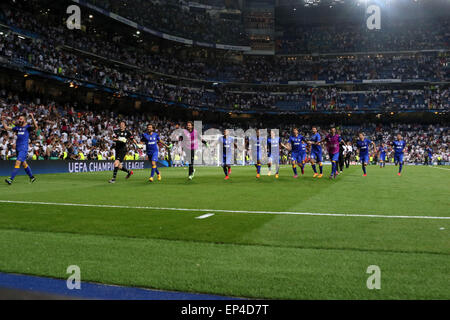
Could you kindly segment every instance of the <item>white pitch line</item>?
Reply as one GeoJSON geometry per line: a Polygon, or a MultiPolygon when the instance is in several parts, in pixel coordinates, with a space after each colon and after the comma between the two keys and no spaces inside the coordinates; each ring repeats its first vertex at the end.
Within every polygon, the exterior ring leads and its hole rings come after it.
{"type": "Polygon", "coordinates": [[[343,217],[355,217],[378,218],[418,219],[427,219],[450,220],[450,217],[424,216],[413,216],[391,215],[361,214],[350,214],[328,213],[318,213],[296,212],[284,212],[262,211],[227,210],[213,209],[176,208],[154,207],[110,205],[63,203],[42,202],[26,201],[0,200],[0,203],[21,204],[46,205],[61,206],[87,207],[104,208],[134,209],[153,210],[176,211],[199,212],[229,213],[265,214],[284,215],[322,216],[343,217]]]}
{"type": "Polygon", "coordinates": [[[443,168],[432,166],[429,167],[432,168],[437,169],[450,171],[450,169],[448,168],[443,168]]]}
{"type": "Polygon", "coordinates": [[[205,219],[209,217],[214,216],[214,213],[210,213],[208,214],[202,215],[198,217],[195,218],[197,219],[205,219]]]}

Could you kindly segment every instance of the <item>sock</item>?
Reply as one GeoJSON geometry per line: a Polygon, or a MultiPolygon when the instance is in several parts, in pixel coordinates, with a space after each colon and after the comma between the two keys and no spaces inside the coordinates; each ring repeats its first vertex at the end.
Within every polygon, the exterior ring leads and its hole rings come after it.
{"type": "Polygon", "coordinates": [[[303,164],[299,167],[301,167],[301,173],[304,174],[304,166],[306,165],[303,164]]]}
{"type": "Polygon", "coordinates": [[[153,166],[151,172],[151,178],[155,177],[154,176],[156,167],[153,166]]]}
{"type": "Polygon", "coordinates": [[[271,164],[268,164],[268,168],[270,172],[271,170],[271,166],[272,168],[271,164]]]}
{"type": "Polygon", "coordinates": [[[192,176],[193,174],[193,166],[191,163],[189,166],[189,176],[192,176]]]}
{"type": "Polygon", "coordinates": [[[323,174],[323,168],[322,163],[319,163],[320,174],[323,174]]]}
{"type": "Polygon", "coordinates": [[[332,163],[332,168],[331,175],[334,175],[335,171],[336,164],[333,160],[332,163]]]}
{"type": "Polygon", "coordinates": [[[13,180],[14,180],[20,169],[20,167],[15,167],[12,172],[10,179],[13,180]]]}
{"type": "Polygon", "coordinates": [[[296,165],[293,165],[292,168],[295,176],[296,174],[297,176],[297,170],[296,165]]]}
{"type": "Polygon", "coordinates": [[[128,173],[130,173],[130,171],[124,167],[122,167],[121,171],[128,173]]]}
{"type": "Polygon", "coordinates": [[[401,162],[399,165],[399,173],[403,172],[402,171],[403,164],[401,162]]]}
{"type": "Polygon", "coordinates": [[[24,166],[25,171],[30,178],[33,178],[33,175],[31,169],[27,164],[26,166],[24,166]]]}
{"type": "Polygon", "coordinates": [[[365,175],[366,173],[366,168],[364,164],[363,163],[362,168],[365,175]]]}
{"type": "Polygon", "coordinates": [[[261,166],[262,165],[258,164],[256,166],[257,170],[257,174],[260,174],[261,166]]]}
{"type": "Polygon", "coordinates": [[[160,175],[160,173],[157,167],[155,167],[155,171],[157,175],[160,175]]]}
{"type": "Polygon", "coordinates": [[[312,166],[314,173],[317,173],[316,166],[314,163],[312,166]]]}
{"type": "Polygon", "coordinates": [[[227,165],[226,167],[224,164],[223,169],[225,176],[228,176],[228,172],[227,165]]]}
{"type": "Polygon", "coordinates": [[[280,174],[279,173],[280,166],[278,165],[276,165],[276,174],[280,174]]]}
{"type": "Polygon", "coordinates": [[[120,168],[116,167],[114,168],[113,177],[114,181],[115,180],[117,176],[117,173],[119,169],[120,168]]]}

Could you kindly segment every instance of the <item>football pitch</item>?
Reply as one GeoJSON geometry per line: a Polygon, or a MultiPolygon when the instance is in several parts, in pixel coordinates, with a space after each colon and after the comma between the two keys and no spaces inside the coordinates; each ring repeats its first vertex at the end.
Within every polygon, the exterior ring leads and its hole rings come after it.
{"type": "Polygon", "coordinates": [[[30,184],[25,176],[19,176],[12,186],[0,185],[0,271],[67,279],[66,268],[72,264],[81,268],[81,280],[118,285],[253,298],[286,299],[450,299],[450,167],[405,166],[403,176],[397,176],[397,167],[391,166],[381,169],[375,166],[368,167],[368,176],[363,178],[360,166],[353,166],[331,182],[327,177],[331,167],[324,166],[324,179],[313,179],[311,167],[307,166],[305,175],[293,180],[291,167],[281,167],[279,180],[265,174],[257,181],[254,167],[233,167],[230,181],[224,181],[222,168],[197,168],[194,180],[188,181],[186,168],[161,169],[163,181],[147,183],[149,171],[139,171],[128,181],[120,171],[116,185],[110,185],[111,172],[93,173],[40,175],[36,184],[30,184]],[[367,267],[379,266],[381,289],[369,290],[367,286],[367,267]]]}

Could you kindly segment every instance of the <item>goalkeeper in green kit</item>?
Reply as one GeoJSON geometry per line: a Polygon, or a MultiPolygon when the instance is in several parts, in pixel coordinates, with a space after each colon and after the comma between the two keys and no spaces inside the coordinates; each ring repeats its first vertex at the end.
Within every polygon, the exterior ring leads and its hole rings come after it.
{"type": "Polygon", "coordinates": [[[126,128],[126,124],[124,121],[120,121],[119,129],[114,131],[114,135],[113,140],[115,143],[115,150],[116,156],[114,164],[114,169],[113,178],[108,183],[115,183],[116,181],[117,173],[119,169],[127,173],[126,179],[128,179],[133,175],[133,171],[128,170],[123,166],[123,162],[128,151],[127,146],[128,141],[132,140],[136,146],[137,143],[133,136],[126,128]]]}

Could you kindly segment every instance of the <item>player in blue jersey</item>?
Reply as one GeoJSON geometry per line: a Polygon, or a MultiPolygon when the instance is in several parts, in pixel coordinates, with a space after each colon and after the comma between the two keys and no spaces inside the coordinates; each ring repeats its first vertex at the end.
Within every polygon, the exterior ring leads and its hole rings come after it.
{"type": "Polygon", "coordinates": [[[32,126],[27,124],[27,120],[25,115],[21,115],[18,120],[17,125],[11,128],[7,125],[5,117],[2,117],[2,122],[4,130],[8,131],[12,131],[17,134],[16,147],[16,160],[14,168],[10,177],[5,180],[8,185],[12,184],[22,165],[32,184],[36,179],[32,173],[31,169],[28,165],[26,160],[27,160],[28,151],[29,147],[30,133],[33,130],[37,130],[38,126],[33,114],[30,114],[33,124],[32,126]]]}
{"type": "Polygon", "coordinates": [[[433,149],[428,144],[425,149],[425,165],[432,165],[433,163],[433,149]]]}
{"type": "Polygon", "coordinates": [[[158,181],[161,181],[161,174],[157,168],[157,164],[159,152],[158,144],[163,144],[169,151],[169,146],[163,142],[161,140],[158,133],[156,133],[153,125],[149,124],[147,127],[147,131],[141,135],[141,140],[145,143],[146,147],[146,152],[149,160],[152,166],[151,175],[149,179],[150,182],[153,182],[155,173],[157,174],[158,181]]]}
{"type": "Polygon", "coordinates": [[[312,127],[312,135],[308,143],[311,145],[311,149],[310,160],[314,173],[314,177],[322,178],[323,176],[323,159],[321,141],[321,137],[319,133],[318,132],[317,127],[312,127]],[[320,174],[317,173],[316,167],[316,163],[320,164],[319,165],[320,174]]]}
{"type": "Polygon", "coordinates": [[[219,143],[222,147],[222,165],[225,176],[225,180],[229,180],[229,177],[231,173],[231,166],[234,162],[234,151],[236,146],[233,137],[229,136],[229,131],[227,128],[224,132],[223,136],[219,138],[219,143]]]}
{"type": "Polygon", "coordinates": [[[394,161],[395,165],[399,165],[399,170],[398,175],[401,176],[403,165],[404,150],[406,146],[406,142],[402,138],[401,134],[397,134],[397,140],[395,140],[392,144],[392,145],[394,149],[394,161]]]}
{"type": "Polygon", "coordinates": [[[276,137],[275,131],[271,130],[271,135],[267,140],[268,162],[268,170],[269,168],[268,176],[271,176],[272,172],[273,171],[271,171],[273,163],[275,166],[275,178],[278,179],[279,177],[279,173],[280,163],[279,159],[280,151],[280,139],[277,135],[276,137]]]}
{"type": "Polygon", "coordinates": [[[381,143],[380,147],[378,149],[378,160],[379,158],[380,168],[381,168],[385,167],[386,155],[386,148],[384,144],[385,143],[381,143]]]}
{"type": "Polygon", "coordinates": [[[360,161],[362,165],[363,175],[363,176],[367,176],[366,167],[367,166],[369,162],[369,158],[370,146],[372,145],[374,149],[376,148],[375,143],[365,137],[364,133],[359,133],[359,138],[356,145],[359,150],[360,161]]]}
{"type": "Polygon", "coordinates": [[[287,145],[282,144],[283,147],[289,150],[290,148],[291,152],[292,167],[294,174],[294,178],[298,178],[297,168],[297,164],[298,165],[302,167],[306,158],[306,148],[304,153],[302,153],[302,145],[305,139],[302,135],[300,135],[298,130],[299,129],[295,128],[293,129],[293,133],[289,138],[288,143],[291,147],[285,146],[287,145]]]}
{"type": "Polygon", "coordinates": [[[252,154],[252,158],[253,160],[257,159],[255,165],[257,173],[256,178],[260,179],[261,168],[262,148],[262,143],[263,139],[260,135],[260,131],[258,128],[256,131],[256,135],[249,138],[249,142],[250,148],[252,154]]]}
{"type": "Polygon", "coordinates": [[[301,145],[300,154],[300,160],[302,161],[300,165],[301,170],[301,174],[304,175],[305,172],[304,169],[307,162],[308,154],[307,156],[308,150],[308,145],[304,140],[301,145]]]}

